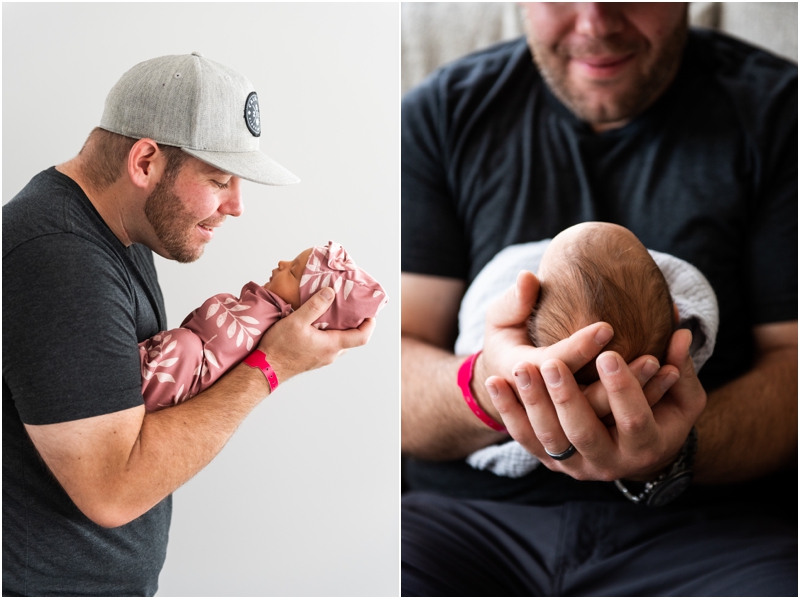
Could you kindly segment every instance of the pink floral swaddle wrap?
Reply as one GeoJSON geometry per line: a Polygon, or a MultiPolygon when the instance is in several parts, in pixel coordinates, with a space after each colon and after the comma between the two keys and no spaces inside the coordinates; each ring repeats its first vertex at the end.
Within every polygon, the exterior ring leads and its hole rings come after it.
{"type": "Polygon", "coordinates": [[[362,269],[356,266],[344,248],[334,241],[329,241],[326,246],[315,246],[312,250],[300,281],[300,299],[302,304],[323,287],[331,287],[336,294],[332,306],[313,324],[320,329],[329,329],[344,330],[358,327],[366,318],[374,317],[388,301],[385,291],[379,283],[362,269]]]}

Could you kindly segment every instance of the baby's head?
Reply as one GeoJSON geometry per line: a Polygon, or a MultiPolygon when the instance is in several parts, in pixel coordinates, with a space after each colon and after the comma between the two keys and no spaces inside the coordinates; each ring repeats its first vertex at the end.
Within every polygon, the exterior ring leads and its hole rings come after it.
{"type": "Polygon", "coordinates": [[[362,269],[358,268],[341,245],[330,240],[326,246],[317,246],[304,250],[292,261],[281,261],[264,288],[276,294],[296,309],[323,287],[331,287],[335,293],[333,304],[314,324],[317,328],[344,330],[358,327],[366,318],[374,317],[386,303],[388,299],[381,285],[362,269]]]}
{"type": "MultiPolygon", "coordinates": [[[[541,285],[538,300],[528,324],[530,341],[537,347],[550,346],[584,327],[599,321],[607,322],[614,328],[614,337],[604,349],[617,352],[628,362],[644,354],[652,355],[663,362],[676,319],[668,285],[662,273],[646,249],[632,233],[623,227],[607,223],[590,222],[577,225],[563,231],[553,239],[542,258],[538,274],[541,285]]],[[[587,384],[599,379],[593,359],[574,375],[578,383],[587,384]]]]}

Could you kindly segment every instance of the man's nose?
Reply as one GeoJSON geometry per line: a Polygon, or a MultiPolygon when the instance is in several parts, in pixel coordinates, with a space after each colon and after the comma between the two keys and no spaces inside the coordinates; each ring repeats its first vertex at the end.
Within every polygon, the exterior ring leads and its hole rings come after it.
{"type": "Polygon", "coordinates": [[[241,196],[241,192],[240,181],[238,177],[232,177],[229,183],[229,187],[225,191],[225,196],[219,210],[223,213],[235,217],[240,216],[243,212],[243,204],[241,196]]]}
{"type": "Polygon", "coordinates": [[[594,2],[596,3],[576,3],[576,14],[575,31],[580,34],[596,38],[603,38],[620,32],[624,26],[624,18],[618,3],[594,2]]]}

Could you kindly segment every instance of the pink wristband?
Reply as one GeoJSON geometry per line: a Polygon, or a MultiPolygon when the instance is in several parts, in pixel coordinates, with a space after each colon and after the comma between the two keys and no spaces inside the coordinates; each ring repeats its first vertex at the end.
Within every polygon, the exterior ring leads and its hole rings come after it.
{"type": "Polygon", "coordinates": [[[466,359],[459,369],[457,381],[463,395],[465,401],[474,414],[485,424],[492,429],[499,432],[507,432],[506,428],[498,423],[481,409],[471,392],[470,385],[472,379],[474,363],[481,352],[480,351],[466,359]]]}
{"type": "Polygon", "coordinates": [[[271,394],[278,386],[278,379],[274,371],[266,359],[266,355],[261,350],[255,350],[242,362],[251,367],[260,369],[265,376],[269,385],[271,394]]]}

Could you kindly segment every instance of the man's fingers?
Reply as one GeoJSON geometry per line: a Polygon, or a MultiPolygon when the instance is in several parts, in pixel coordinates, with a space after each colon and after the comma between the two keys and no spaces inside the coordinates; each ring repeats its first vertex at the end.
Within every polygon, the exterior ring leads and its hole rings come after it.
{"type": "Polygon", "coordinates": [[[319,318],[331,305],[335,296],[334,290],[328,287],[324,287],[318,292],[310,298],[295,311],[295,318],[300,320],[309,325],[319,318]]]}
{"type": "Polygon", "coordinates": [[[574,333],[570,337],[543,349],[544,355],[547,359],[557,359],[565,363],[572,373],[577,371],[590,361],[595,358],[602,349],[612,338],[614,333],[612,328],[608,323],[600,322],[588,326],[574,333]]]}
{"type": "Polygon", "coordinates": [[[514,392],[506,380],[501,377],[491,376],[484,382],[493,404],[501,416],[502,422],[510,435],[531,452],[531,443],[538,444],[524,408],[518,401],[514,392]]]}
{"type": "MultiPolygon", "coordinates": [[[[631,372],[643,388],[656,376],[659,371],[659,365],[657,360],[653,356],[645,355],[635,359],[628,365],[631,372]]],[[[608,401],[607,392],[601,381],[597,381],[589,386],[584,390],[584,394],[589,401],[598,417],[602,419],[611,414],[611,410],[608,401]]],[[[663,392],[659,395],[652,393],[653,401],[649,404],[652,405],[659,400],[663,392]]],[[[604,421],[608,426],[613,422],[613,415],[610,421],[604,421]]]]}
{"type": "MultiPolygon", "coordinates": [[[[549,360],[540,367],[541,376],[557,413],[560,425],[567,439],[574,445],[581,457],[593,462],[602,463],[609,460],[611,447],[608,431],[598,419],[576,382],[567,365],[559,360],[549,360]]],[[[570,467],[578,466],[578,460],[571,458],[570,467]]],[[[554,447],[555,451],[563,451],[566,447],[554,447]]]]}
{"type": "Polygon", "coordinates": [[[668,348],[665,363],[673,365],[682,370],[688,359],[691,363],[689,352],[692,341],[692,333],[687,329],[679,329],[672,334],[668,348]]]}
{"type": "Polygon", "coordinates": [[[539,282],[535,275],[528,271],[520,271],[514,286],[510,288],[501,296],[497,298],[487,312],[486,320],[488,325],[499,328],[520,325],[527,321],[537,300],[539,289],[539,282]]]}
{"type": "MultiPolygon", "coordinates": [[[[612,411],[619,436],[620,448],[625,452],[631,455],[638,451],[644,451],[655,446],[658,434],[653,413],[645,397],[639,382],[634,376],[622,358],[615,352],[608,351],[600,355],[597,360],[598,372],[608,394],[609,403],[612,411]]],[[[648,455],[641,455],[644,462],[653,457],[648,455]]]]}
{"type": "Polygon", "coordinates": [[[342,355],[345,350],[365,345],[369,340],[375,327],[375,318],[366,319],[357,329],[325,331],[334,344],[342,349],[338,355],[342,355]]]}
{"type": "Polygon", "coordinates": [[[539,371],[534,366],[524,363],[519,363],[514,370],[514,377],[518,393],[537,438],[545,450],[555,454],[562,453],[569,447],[570,443],[560,424],[557,412],[548,394],[548,390],[539,371]]]}
{"type": "Polygon", "coordinates": [[[669,398],[676,409],[680,411],[685,417],[693,422],[704,408],[706,401],[706,393],[696,374],[693,361],[689,353],[692,337],[691,332],[687,330],[679,330],[674,333],[667,354],[667,360],[668,364],[675,367],[679,372],[679,377],[673,380],[673,383],[669,390],[669,398]]]}
{"type": "Polygon", "coordinates": [[[659,369],[658,373],[643,387],[643,390],[649,406],[653,406],[660,401],[665,394],[677,381],[680,375],[678,370],[673,366],[667,365],[659,369]]]}

